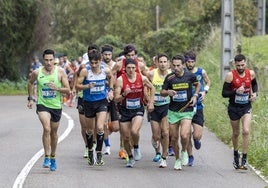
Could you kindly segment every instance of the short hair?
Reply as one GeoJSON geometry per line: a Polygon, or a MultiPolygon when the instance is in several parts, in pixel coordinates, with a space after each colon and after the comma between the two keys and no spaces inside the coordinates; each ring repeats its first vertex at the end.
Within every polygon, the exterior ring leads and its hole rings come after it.
{"type": "Polygon", "coordinates": [[[183,65],[185,63],[185,59],[183,55],[178,54],[178,55],[172,57],[172,61],[175,60],[181,60],[183,65]]]}
{"type": "Polygon", "coordinates": [[[128,64],[132,64],[136,65],[136,61],[134,59],[130,58],[128,59],[126,59],[125,66],[125,68],[128,64]]]}
{"type": "Polygon", "coordinates": [[[239,54],[235,56],[234,60],[235,62],[239,62],[243,60],[246,60],[246,57],[244,55],[240,54],[239,54]]]}
{"type": "Polygon", "coordinates": [[[89,61],[96,60],[94,61],[101,60],[102,56],[100,52],[94,49],[92,50],[88,53],[88,54],[89,61]]]}
{"type": "Polygon", "coordinates": [[[54,58],[55,56],[55,52],[54,51],[50,49],[46,49],[43,53],[43,59],[45,55],[52,54],[54,58]]]}
{"type": "Polygon", "coordinates": [[[101,53],[103,53],[107,51],[109,52],[113,52],[113,47],[109,45],[104,45],[102,48],[101,53]]]}
{"type": "Polygon", "coordinates": [[[168,59],[170,58],[165,54],[160,54],[156,56],[153,57],[156,57],[159,62],[159,59],[162,57],[166,57],[168,59]]]}
{"type": "Polygon", "coordinates": [[[193,51],[189,51],[187,52],[186,52],[184,56],[186,62],[187,61],[191,61],[189,60],[196,61],[196,55],[193,51]]]}
{"type": "Polygon", "coordinates": [[[88,51],[92,50],[96,49],[94,50],[100,51],[98,46],[95,44],[91,44],[93,45],[89,45],[88,50],[88,51]]]}
{"type": "Polygon", "coordinates": [[[134,45],[133,44],[129,44],[125,46],[123,50],[125,56],[126,55],[130,52],[133,51],[135,51],[135,54],[137,54],[137,51],[134,45]]]}

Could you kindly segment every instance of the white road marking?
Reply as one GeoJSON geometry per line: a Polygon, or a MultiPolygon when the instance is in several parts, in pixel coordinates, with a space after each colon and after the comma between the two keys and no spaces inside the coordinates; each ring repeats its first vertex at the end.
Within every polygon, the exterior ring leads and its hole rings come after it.
{"type": "MultiPolygon", "coordinates": [[[[41,149],[34,155],[24,167],[19,174],[16,179],[13,185],[13,188],[22,188],[25,180],[28,174],[33,166],[37,161],[44,153],[44,149],[41,149]]],[[[68,126],[67,128],[61,136],[59,137],[58,142],[59,143],[65,139],[69,134],[73,128],[74,126],[74,122],[72,118],[67,114],[64,112],[61,113],[67,118],[68,122],[68,126]]]]}

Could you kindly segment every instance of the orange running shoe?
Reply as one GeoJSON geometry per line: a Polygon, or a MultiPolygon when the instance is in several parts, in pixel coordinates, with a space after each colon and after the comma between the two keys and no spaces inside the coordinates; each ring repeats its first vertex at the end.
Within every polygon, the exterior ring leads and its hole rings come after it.
{"type": "Polygon", "coordinates": [[[120,149],[119,153],[118,154],[121,159],[126,159],[127,157],[126,151],[124,149],[120,149]]]}

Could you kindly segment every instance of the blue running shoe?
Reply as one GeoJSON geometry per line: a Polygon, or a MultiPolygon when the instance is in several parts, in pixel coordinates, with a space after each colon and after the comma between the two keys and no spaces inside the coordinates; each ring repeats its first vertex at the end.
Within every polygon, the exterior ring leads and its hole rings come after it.
{"type": "Polygon", "coordinates": [[[199,150],[201,147],[201,141],[199,140],[193,139],[194,141],[194,145],[197,150],[199,150]]]}
{"type": "Polygon", "coordinates": [[[161,154],[157,153],[153,159],[154,162],[159,162],[161,158],[161,154]]]}
{"type": "Polygon", "coordinates": [[[170,146],[168,152],[169,156],[174,156],[175,154],[174,149],[173,151],[173,147],[170,146]]]}
{"type": "Polygon", "coordinates": [[[192,155],[190,156],[189,157],[188,162],[188,166],[193,166],[194,158],[192,155]]]}
{"type": "Polygon", "coordinates": [[[43,168],[49,168],[51,164],[50,158],[49,157],[45,157],[44,160],[43,164],[43,168]]]}
{"type": "Polygon", "coordinates": [[[55,171],[57,168],[56,162],[55,158],[51,159],[50,158],[51,166],[50,164],[50,169],[51,171],[55,171]]]}

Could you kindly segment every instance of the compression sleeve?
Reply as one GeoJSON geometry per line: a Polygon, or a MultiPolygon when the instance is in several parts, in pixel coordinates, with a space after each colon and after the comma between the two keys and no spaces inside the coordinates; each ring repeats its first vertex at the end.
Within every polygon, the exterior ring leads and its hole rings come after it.
{"type": "Polygon", "coordinates": [[[227,97],[231,97],[231,96],[235,95],[236,91],[237,90],[232,90],[231,87],[231,83],[224,82],[223,88],[222,91],[222,97],[227,98],[227,97]]]}
{"type": "Polygon", "coordinates": [[[253,93],[258,92],[258,85],[255,77],[251,82],[252,86],[252,89],[253,93]]]}

